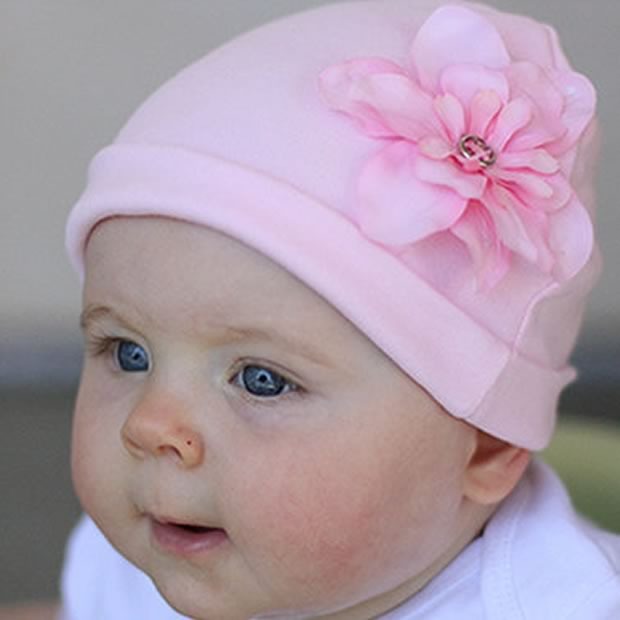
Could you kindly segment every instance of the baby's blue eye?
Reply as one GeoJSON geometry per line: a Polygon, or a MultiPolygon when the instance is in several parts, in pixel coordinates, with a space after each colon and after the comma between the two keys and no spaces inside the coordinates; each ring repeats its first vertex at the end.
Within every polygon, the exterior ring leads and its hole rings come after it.
{"type": "Polygon", "coordinates": [[[279,396],[285,392],[296,388],[296,386],[274,371],[264,367],[256,365],[246,365],[239,374],[239,383],[245,390],[254,396],[266,398],[279,396]]]}
{"type": "Polygon", "coordinates": [[[126,340],[121,340],[117,342],[116,354],[116,358],[120,368],[126,372],[145,372],[149,370],[149,362],[148,355],[144,348],[134,342],[126,340]]]}

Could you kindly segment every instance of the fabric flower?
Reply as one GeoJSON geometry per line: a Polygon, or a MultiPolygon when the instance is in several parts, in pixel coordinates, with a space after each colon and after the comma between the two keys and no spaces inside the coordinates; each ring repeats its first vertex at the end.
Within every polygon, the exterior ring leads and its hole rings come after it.
{"type": "Polygon", "coordinates": [[[366,135],[379,141],[378,151],[365,163],[357,180],[358,197],[353,216],[367,237],[389,246],[405,246],[442,232],[452,233],[465,244],[474,263],[479,287],[490,288],[500,281],[518,256],[559,280],[571,277],[588,259],[593,244],[591,219],[567,180],[576,156],[577,142],[594,116],[595,90],[584,76],[563,68],[541,66],[528,60],[512,60],[498,30],[487,18],[462,6],[444,6],[433,13],[420,29],[411,47],[409,68],[383,58],[357,58],[328,68],[320,75],[320,90],[329,106],[352,117],[366,135]]]}

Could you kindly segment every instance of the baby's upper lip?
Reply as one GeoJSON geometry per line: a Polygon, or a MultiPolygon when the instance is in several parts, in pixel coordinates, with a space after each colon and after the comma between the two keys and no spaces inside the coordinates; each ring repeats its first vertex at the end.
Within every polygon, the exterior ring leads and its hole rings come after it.
{"type": "Polygon", "coordinates": [[[150,519],[162,525],[170,525],[180,527],[210,529],[223,529],[212,520],[187,518],[183,516],[168,515],[164,515],[146,512],[146,516],[150,519]]]}

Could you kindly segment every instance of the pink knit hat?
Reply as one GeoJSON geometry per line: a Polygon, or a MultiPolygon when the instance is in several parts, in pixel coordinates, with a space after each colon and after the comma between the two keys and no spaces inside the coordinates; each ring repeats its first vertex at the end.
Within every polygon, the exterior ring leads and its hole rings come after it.
{"type": "Polygon", "coordinates": [[[110,146],[102,150],[91,164],[88,186],[69,217],[66,242],[71,261],[82,276],[85,245],[96,223],[113,216],[167,216],[215,228],[262,252],[321,294],[453,415],[510,442],[533,450],[544,447],[552,435],[559,392],[576,374],[567,362],[578,332],[586,296],[598,274],[600,261],[592,233],[593,172],[596,155],[595,91],[587,79],[571,70],[552,29],[523,17],[503,14],[479,5],[421,0],[378,0],[332,4],[271,23],[230,42],[178,74],[145,102],[110,146]]]}

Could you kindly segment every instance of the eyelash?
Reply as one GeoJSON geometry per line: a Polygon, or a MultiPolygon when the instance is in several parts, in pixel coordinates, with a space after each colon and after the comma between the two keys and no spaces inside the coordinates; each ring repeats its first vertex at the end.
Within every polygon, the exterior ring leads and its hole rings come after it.
{"type": "MultiPolygon", "coordinates": [[[[288,378],[286,374],[273,368],[269,364],[258,360],[245,359],[237,362],[233,367],[233,371],[228,379],[229,384],[239,389],[242,397],[251,402],[267,405],[274,404],[279,400],[299,397],[304,393],[304,389],[296,382],[288,378]],[[261,397],[253,394],[243,386],[242,380],[243,372],[252,367],[263,369],[280,377],[285,384],[285,390],[279,394],[269,397],[265,396],[261,397]]],[[[118,362],[116,357],[118,353],[118,344],[125,342],[135,342],[127,338],[94,334],[89,336],[86,347],[89,356],[95,358],[103,356],[110,356],[117,371],[127,373],[117,366],[118,362]]]]}
{"type": "MultiPolygon", "coordinates": [[[[121,343],[132,343],[142,348],[142,345],[128,338],[117,337],[104,334],[99,335],[93,334],[88,337],[86,348],[88,355],[95,358],[102,356],[110,357],[117,371],[125,373],[129,372],[119,367],[118,354],[118,348],[121,343]]],[[[147,372],[145,370],[135,372],[147,372]]],[[[151,365],[149,361],[149,370],[151,365]]]]}
{"type": "Polygon", "coordinates": [[[120,341],[125,340],[121,338],[104,335],[90,335],[87,340],[86,347],[87,353],[92,357],[98,357],[113,351],[120,341]]]}
{"type": "Polygon", "coordinates": [[[286,374],[279,370],[274,369],[271,365],[259,360],[244,359],[237,362],[234,367],[230,377],[227,382],[238,389],[242,398],[252,403],[258,403],[262,405],[274,405],[281,400],[299,397],[306,391],[296,382],[288,378],[286,374]],[[248,389],[243,386],[243,373],[252,367],[270,372],[281,378],[285,385],[283,392],[273,396],[258,396],[251,393],[248,389]]]}

